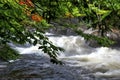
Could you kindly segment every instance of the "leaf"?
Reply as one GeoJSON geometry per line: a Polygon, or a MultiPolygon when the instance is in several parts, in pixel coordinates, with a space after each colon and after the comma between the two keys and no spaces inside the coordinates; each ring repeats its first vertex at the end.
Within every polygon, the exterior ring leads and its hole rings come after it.
{"type": "Polygon", "coordinates": [[[0,4],[0,7],[3,7],[4,5],[5,4],[0,4]]]}
{"type": "Polygon", "coordinates": [[[101,22],[103,20],[108,16],[109,16],[112,11],[110,11],[105,13],[102,15],[101,22]]]}
{"type": "Polygon", "coordinates": [[[43,46],[39,46],[38,50],[39,49],[41,49],[45,47],[43,46]]]}
{"type": "Polygon", "coordinates": [[[38,41],[36,38],[33,43],[34,47],[37,43],[38,41]]]}

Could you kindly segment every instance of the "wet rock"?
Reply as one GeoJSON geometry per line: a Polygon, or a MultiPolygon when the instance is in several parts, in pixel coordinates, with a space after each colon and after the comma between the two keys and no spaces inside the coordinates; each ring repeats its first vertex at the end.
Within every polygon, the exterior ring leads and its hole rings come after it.
{"type": "MultiPolygon", "coordinates": [[[[105,32],[107,33],[103,34],[111,40],[115,41],[116,42],[109,47],[116,48],[120,47],[120,30],[118,29],[111,29],[111,31],[105,32]]],[[[100,47],[102,46],[98,44],[96,40],[90,40],[85,42],[87,43],[87,44],[92,47],[100,47]]],[[[96,36],[100,36],[99,31],[98,30],[94,30],[91,34],[96,36]]]]}
{"type": "Polygon", "coordinates": [[[74,26],[78,26],[79,22],[80,21],[76,18],[69,18],[71,19],[63,18],[65,19],[61,19],[58,21],[51,21],[51,23],[54,27],[48,30],[47,32],[52,33],[58,35],[66,35],[67,36],[72,35],[76,35],[76,34],[72,29],[71,27],[74,26]],[[69,28],[69,26],[70,26],[70,27],[69,28]]]}

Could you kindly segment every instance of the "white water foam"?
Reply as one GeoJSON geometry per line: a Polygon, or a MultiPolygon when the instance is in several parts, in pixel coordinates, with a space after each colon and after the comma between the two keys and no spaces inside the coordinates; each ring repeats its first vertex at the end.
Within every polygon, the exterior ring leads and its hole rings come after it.
{"type": "Polygon", "coordinates": [[[67,61],[71,63],[74,63],[73,65],[71,64],[71,66],[82,66],[87,68],[93,71],[94,75],[98,76],[109,77],[119,77],[120,75],[120,50],[116,49],[106,48],[108,47],[93,48],[89,47],[85,42],[84,38],[77,36],[64,36],[60,37],[51,37],[50,40],[56,45],[62,47],[67,51],[64,52],[64,56],[60,56],[61,60],[63,60],[67,61]]]}

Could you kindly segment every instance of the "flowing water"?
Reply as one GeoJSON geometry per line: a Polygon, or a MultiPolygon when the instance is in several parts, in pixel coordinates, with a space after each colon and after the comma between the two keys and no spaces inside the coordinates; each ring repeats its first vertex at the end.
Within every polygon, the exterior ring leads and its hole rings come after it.
{"type": "MultiPolygon", "coordinates": [[[[80,67],[78,66],[91,70],[93,75],[97,76],[95,77],[99,77],[116,78],[120,78],[120,51],[117,47],[117,49],[107,48],[109,47],[104,47],[94,48],[87,45],[83,37],[77,36],[51,36],[49,37],[50,41],[51,41],[57,46],[61,47],[65,49],[65,52],[60,52],[60,55],[57,57],[68,65],[72,67],[80,67]]],[[[22,54],[37,53],[44,55],[39,49],[38,51],[38,44],[37,46],[25,47],[15,47],[15,49],[16,49],[22,54]]],[[[50,33],[49,35],[51,35],[50,33]]]]}
{"type": "Polygon", "coordinates": [[[120,77],[120,50],[118,49],[113,49],[105,47],[93,48],[88,46],[85,42],[84,38],[77,36],[63,36],[61,37],[50,37],[50,40],[56,45],[64,48],[66,51],[59,56],[60,59],[71,63],[70,66],[82,66],[88,69],[92,70],[95,76],[112,77],[120,77]]]}

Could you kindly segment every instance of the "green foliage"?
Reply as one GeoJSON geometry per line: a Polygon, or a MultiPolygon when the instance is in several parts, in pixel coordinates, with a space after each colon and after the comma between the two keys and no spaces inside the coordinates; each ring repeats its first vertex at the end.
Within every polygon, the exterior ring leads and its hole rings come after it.
{"type": "MultiPolygon", "coordinates": [[[[62,49],[53,45],[45,35],[44,37],[44,31],[46,28],[46,26],[49,26],[44,20],[40,22],[36,22],[30,19],[31,18],[27,16],[25,12],[26,6],[22,5],[21,5],[16,1],[18,0],[0,0],[0,45],[5,45],[10,42],[20,44],[25,44],[26,42],[30,42],[29,43],[34,45],[39,44],[40,44],[40,47],[38,48],[42,49],[43,52],[48,54],[52,60],[53,61],[57,61],[54,63],[60,63],[60,62],[57,58],[58,52],[62,49]]],[[[13,50],[6,46],[5,48],[7,48],[10,50],[5,50],[8,52],[4,52],[4,50],[0,52],[0,56],[4,59],[6,60],[7,59],[15,58],[15,56],[17,57],[18,55],[17,54],[13,52],[13,50]]]]}
{"type": "Polygon", "coordinates": [[[88,7],[84,9],[83,7],[82,11],[83,9],[82,13],[83,11],[85,15],[86,13],[85,19],[87,22],[91,22],[91,27],[94,28],[98,28],[102,31],[100,32],[102,37],[103,35],[104,37],[103,33],[111,29],[111,27],[120,27],[118,26],[120,25],[116,24],[120,22],[119,17],[120,19],[119,15],[120,16],[119,14],[120,8],[119,4],[120,6],[120,1],[116,0],[112,1],[113,0],[103,0],[105,1],[97,0],[92,0],[91,4],[89,0],[87,3],[88,7]]]}
{"type": "MultiPolygon", "coordinates": [[[[75,1],[71,0],[68,1],[64,0],[40,0],[42,1],[37,0],[33,0],[33,1],[36,6],[36,11],[38,11],[42,16],[43,14],[43,17],[49,20],[57,18],[57,19],[60,18],[65,18],[65,14],[68,14],[73,16],[74,17],[84,17],[84,21],[88,23],[91,22],[91,27],[95,28],[99,26],[106,26],[106,24],[108,29],[111,26],[115,27],[114,23],[119,22],[116,20],[118,20],[120,13],[120,1],[118,0],[103,0],[105,1],[97,0],[73,0],[75,1]],[[112,20],[115,19],[115,21],[112,20]],[[115,14],[117,15],[114,15],[115,14]],[[109,24],[110,23],[112,24],[109,24]]],[[[116,26],[118,26],[117,24],[116,26]]]]}
{"type": "Polygon", "coordinates": [[[19,58],[19,55],[17,51],[10,48],[10,46],[6,45],[5,46],[4,44],[0,46],[0,59],[7,61],[13,59],[11,60],[19,58]]]}
{"type": "MultiPolygon", "coordinates": [[[[40,0],[36,0],[32,2],[36,3],[37,1],[37,9],[41,9],[43,14],[46,13],[45,14],[49,17],[45,19],[47,19],[49,18],[48,22],[49,21],[52,19],[57,18],[57,19],[60,18],[66,18],[77,17],[81,19],[79,20],[83,22],[88,25],[89,25],[88,28],[98,29],[96,30],[98,30],[98,34],[100,34],[99,38],[98,36],[94,36],[89,34],[86,35],[86,34],[80,32],[82,36],[86,38],[87,40],[88,38],[88,37],[92,39],[96,39],[100,45],[101,44],[103,46],[110,46],[108,45],[113,44],[113,41],[109,40],[109,38],[104,34],[107,34],[108,31],[113,31],[110,29],[115,29],[115,28],[119,29],[120,25],[119,22],[120,24],[120,1],[118,0],[103,0],[105,1],[101,0],[68,0],[70,1],[62,0],[44,0],[38,1],[40,0]],[[44,6],[44,9],[41,8],[43,7],[38,7],[38,5],[40,6],[44,6]],[[50,12],[48,13],[45,12],[50,12]],[[86,37],[87,35],[87,38],[86,37]]],[[[74,27],[71,27],[71,28],[76,30],[78,28],[74,27]]]]}

